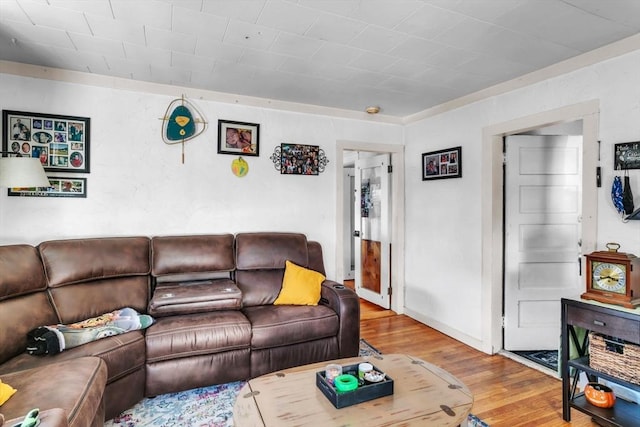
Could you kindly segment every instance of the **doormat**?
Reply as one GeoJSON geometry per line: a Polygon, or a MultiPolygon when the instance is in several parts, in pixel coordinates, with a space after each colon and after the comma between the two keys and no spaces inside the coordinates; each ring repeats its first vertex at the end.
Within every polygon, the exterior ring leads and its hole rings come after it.
{"type": "Polygon", "coordinates": [[[514,353],[536,363],[544,366],[554,371],[558,371],[558,350],[535,350],[533,351],[514,351],[514,353]]]}

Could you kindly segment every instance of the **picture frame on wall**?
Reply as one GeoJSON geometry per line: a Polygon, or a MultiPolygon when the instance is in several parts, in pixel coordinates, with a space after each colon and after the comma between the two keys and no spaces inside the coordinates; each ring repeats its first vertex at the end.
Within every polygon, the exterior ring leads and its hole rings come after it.
{"type": "Polygon", "coordinates": [[[614,169],[617,170],[640,169],[640,141],[614,144],[614,169]]]}
{"type": "Polygon", "coordinates": [[[17,155],[39,158],[46,172],[90,173],[90,118],[52,114],[2,110],[2,117],[2,150],[15,153],[17,155]]]}
{"type": "Polygon", "coordinates": [[[318,175],[321,171],[321,151],[319,146],[287,143],[282,143],[280,147],[280,170],[281,174],[300,175],[318,175]]]}
{"type": "Polygon", "coordinates": [[[87,178],[63,177],[48,177],[50,183],[50,187],[18,188],[8,188],[8,196],[50,197],[64,197],[87,198],[87,178]]]}
{"type": "Polygon", "coordinates": [[[452,178],[458,178],[462,177],[462,163],[461,146],[424,153],[422,155],[422,181],[428,180],[452,178]]]}
{"type": "Polygon", "coordinates": [[[259,156],[259,140],[260,124],[223,120],[218,120],[218,154],[227,154],[249,156],[259,156]]]}

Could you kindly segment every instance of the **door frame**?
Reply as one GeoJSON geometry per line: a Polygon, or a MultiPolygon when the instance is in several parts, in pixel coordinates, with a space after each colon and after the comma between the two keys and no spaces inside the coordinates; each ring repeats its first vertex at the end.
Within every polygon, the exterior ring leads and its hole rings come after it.
{"type": "Polygon", "coordinates": [[[487,166],[482,170],[482,204],[481,208],[482,228],[482,276],[481,280],[482,292],[482,351],[492,355],[503,349],[502,325],[503,297],[504,292],[503,285],[503,199],[504,191],[503,168],[503,137],[561,123],[582,120],[583,147],[582,202],[582,253],[588,253],[596,249],[597,229],[597,189],[595,185],[598,148],[599,100],[596,99],[508,121],[483,128],[482,143],[482,163],[487,166]]]}
{"type": "Polygon", "coordinates": [[[351,182],[352,178],[355,182],[355,167],[349,167],[347,168],[343,167],[343,188],[350,187],[343,192],[343,200],[344,206],[343,218],[349,218],[349,220],[343,222],[343,239],[349,239],[351,242],[351,246],[348,255],[344,253],[343,262],[343,280],[355,280],[355,270],[351,269],[351,261],[355,264],[355,254],[353,261],[351,258],[351,251],[355,251],[352,235],[354,218],[353,209],[353,195],[348,193],[353,193],[351,182]],[[348,205],[350,209],[346,209],[348,205]]]}
{"type": "Polygon", "coordinates": [[[344,150],[352,151],[386,153],[390,154],[393,171],[391,178],[391,192],[393,199],[391,214],[391,310],[399,314],[404,314],[404,269],[405,257],[404,253],[405,241],[405,232],[404,209],[405,204],[404,187],[404,145],[384,144],[344,140],[337,140],[335,153],[336,165],[336,235],[335,253],[336,278],[341,279],[344,275],[344,239],[343,235],[344,219],[344,198],[343,167],[344,158],[343,154],[344,150]]]}

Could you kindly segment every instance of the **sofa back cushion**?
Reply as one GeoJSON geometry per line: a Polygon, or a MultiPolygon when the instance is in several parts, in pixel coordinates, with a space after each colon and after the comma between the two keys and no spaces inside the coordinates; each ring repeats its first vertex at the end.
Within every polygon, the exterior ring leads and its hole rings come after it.
{"type": "Polygon", "coordinates": [[[178,282],[224,278],[229,279],[235,267],[234,254],[233,250],[234,238],[233,234],[222,234],[219,235],[167,236],[153,237],[151,241],[152,259],[152,275],[157,283],[178,282]]]}
{"type": "Polygon", "coordinates": [[[299,266],[309,268],[309,255],[306,236],[298,233],[285,233],[262,232],[258,233],[240,233],[236,235],[236,246],[235,250],[236,262],[236,282],[243,294],[243,307],[272,304],[280,292],[285,269],[285,262],[288,260],[299,266]]]}
{"type": "Polygon", "coordinates": [[[115,237],[111,238],[97,238],[58,240],[43,242],[38,247],[43,263],[50,293],[61,323],[70,323],[101,315],[123,307],[130,307],[141,313],[146,312],[149,294],[150,252],[150,240],[146,237],[115,237]]]}
{"type": "Polygon", "coordinates": [[[322,247],[320,243],[315,241],[308,241],[307,244],[308,248],[309,260],[309,264],[308,268],[316,271],[326,276],[323,259],[323,254],[322,247]]]}
{"type": "Polygon", "coordinates": [[[27,343],[27,332],[39,326],[59,323],[48,297],[45,277],[43,267],[36,248],[29,245],[9,245],[0,247],[0,364],[25,351],[27,343]]]}

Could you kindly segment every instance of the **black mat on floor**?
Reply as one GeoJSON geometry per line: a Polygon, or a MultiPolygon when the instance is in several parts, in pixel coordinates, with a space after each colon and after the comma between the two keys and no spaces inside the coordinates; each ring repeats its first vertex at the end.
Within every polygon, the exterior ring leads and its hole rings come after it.
{"type": "Polygon", "coordinates": [[[546,367],[557,372],[558,368],[558,350],[536,350],[534,351],[515,351],[514,353],[546,367]]]}

